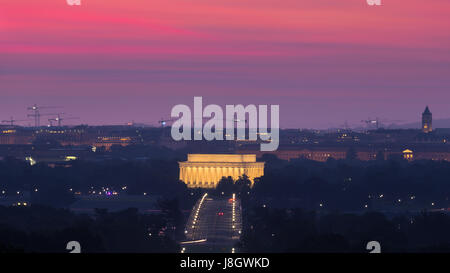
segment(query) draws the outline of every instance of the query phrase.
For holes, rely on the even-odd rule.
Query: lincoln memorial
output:
[[[260,177],[264,175],[264,162],[256,162],[256,154],[188,154],[188,160],[184,162],[179,162],[180,172],[180,180],[187,184],[188,187],[194,188],[198,187],[205,188],[215,188],[222,177],[227,177],[229,176],[236,180],[245,174],[253,184],[255,178]]]

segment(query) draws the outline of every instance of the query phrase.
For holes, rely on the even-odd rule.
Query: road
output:
[[[186,241],[182,243],[182,253],[192,253],[196,252],[205,253],[231,253],[236,251],[235,244],[239,241],[242,228],[242,224],[240,200],[233,195],[228,198],[216,197],[205,194],[197,203],[192,210],[185,229]]]

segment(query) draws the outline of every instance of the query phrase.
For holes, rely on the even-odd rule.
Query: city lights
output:
[[[450,253],[450,21],[450,0],[421,1],[357,0],[275,0],[121,1],[109,0],[3,0],[0,7],[0,252],[29,253],[131,253],[133,262],[125,261],[126,255],[93,258],[93,264],[106,271],[123,261],[128,272],[135,269],[175,272],[272,272],[322,270],[322,265],[331,265],[331,271],[343,270],[394,269],[393,265],[382,266],[377,259],[359,266],[356,259],[340,253],[364,253],[375,258],[374,253]],[[75,261],[59,267],[53,262],[63,257],[47,258],[41,255],[38,263],[1,258],[2,268],[16,270],[23,265],[61,270],[79,265]],[[425,259],[412,257],[411,262],[398,255],[393,258],[403,269]],[[436,261],[425,262],[427,272],[446,260],[438,257]],[[308,253],[338,253],[313,260]],[[143,259],[144,266],[138,266],[136,259]],[[80,267],[92,271],[92,264]]]

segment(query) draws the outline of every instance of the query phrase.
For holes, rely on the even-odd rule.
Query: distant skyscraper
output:
[[[422,130],[425,134],[426,133],[432,132],[432,114],[427,106],[425,110],[422,115]]]

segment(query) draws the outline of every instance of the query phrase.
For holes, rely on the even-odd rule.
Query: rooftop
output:
[[[256,155],[254,154],[188,154],[188,162],[235,162],[239,163],[244,162],[256,162]]]

